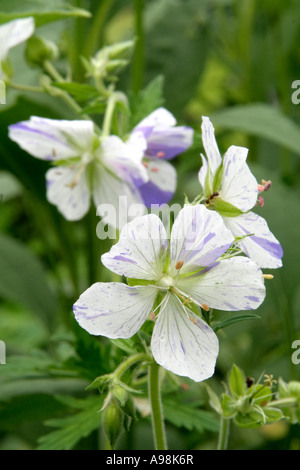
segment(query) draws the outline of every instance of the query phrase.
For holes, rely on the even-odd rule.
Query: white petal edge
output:
[[[105,283],[100,282],[94,284],[81,295],[73,307],[75,318],[81,327],[91,334],[105,336],[112,339],[121,338],[129,338],[137,332],[146,320],[152,308],[157,290],[141,286],[131,287],[124,284],[115,282]]]
[[[162,274],[164,255],[168,245],[167,235],[164,227],[158,216],[150,214],[141,217],[137,217],[123,228],[118,243],[112,247],[110,251],[101,257],[102,263],[110,270],[120,275],[130,278],[149,280],[159,279]]]
[[[166,369],[180,376],[188,377],[197,382],[202,381],[212,376],[214,372],[219,349],[218,340],[217,336],[205,322],[183,306],[174,294],[169,294],[166,307],[159,314],[154,327],[151,343],[151,347],[152,353],[156,362]]]
[[[216,172],[222,161],[221,155],[215,138],[215,133],[214,128],[209,118],[203,115],[202,119],[202,123],[201,127],[202,131],[202,138],[203,144],[207,158],[211,176],[212,180]]]
[[[57,206],[58,209],[67,220],[72,221],[80,220],[88,212],[90,205],[90,192],[88,186],[86,175],[83,173],[78,179],[77,184],[72,187],[72,183],[77,177],[78,167],[74,166],[74,168],[62,166],[58,167],[52,168],[46,172],[47,190],[47,198],[49,202]]]
[[[34,17],[27,17],[29,18],[24,18],[13,20],[0,26],[0,59],[4,60],[9,50],[14,47],[28,39],[33,33],[35,28]]]
[[[205,304],[212,308],[227,311],[252,310],[259,308],[265,297],[265,289],[263,276],[261,271],[257,264],[245,257],[238,256],[233,258],[220,261],[217,264],[201,274],[181,279],[177,282],[176,286],[188,297],[190,296],[198,305]]]
[[[253,208],[256,203],[258,194],[258,187],[257,180],[251,172],[246,162],[248,151],[248,149],[243,147],[231,146],[224,155],[223,162],[223,172],[220,192],[220,197],[225,201],[233,205],[242,211],[245,212]]]
[[[253,234],[255,235],[248,236],[239,242],[241,249],[254,261],[262,268],[276,269],[282,267],[282,261],[283,251],[279,242],[269,229],[268,225],[264,218],[253,212],[251,212],[235,217],[223,218],[225,224],[234,236],[243,236]]]

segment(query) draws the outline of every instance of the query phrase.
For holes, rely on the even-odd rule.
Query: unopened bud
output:
[[[47,60],[51,61],[57,58],[59,54],[58,53],[58,48],[53,42],[41,37],[37,36],[33,36],[28,39],[25,52],[26,58],[29,64],[34,66],[41,65]]]
[[[111,447],[114,449],[116,443],[120,436],[123,429],[123,421],[124,417],[122,412],[116,402],[113,399],[105,409],[103,413],[103,428]]]

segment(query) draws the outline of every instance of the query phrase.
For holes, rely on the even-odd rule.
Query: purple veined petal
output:
[[[202,116],[202,127],[201,125],[202,132],[202,138],[203,144],[207,158],[210,172],[212,181],[216,172],[222,161],[222,159],[218,147],[215,137],[214,127],[208,117]]]
[[[218,354],[219,348],[218,339],[216,335],[213,331],[206,323],[187,308],[182,305],[178,298],[173,294],[166,294],[169,295],[166,306],[158,315],[154,328],[151,341],[151,347],[152,353],[156,362],[166,369],[180,376],[188,377],[197,382],[205,380],[213,375]]]
[[[205,184],[208,168],[208,163],[205,157],[201,154],[202,162],[202,166],[199,171],[198,176],[199,181],[201,185],[203,191],[205,192]]]
[[[166,231],[159,217],[153,214],[149,214],[141,217],[137,217],[126,225],[122,230],[119,241],[111,249],[108,253],[102,255],[101,260],[104,265],[113,272],[126,277],[131,278],[149,280],[155,280],[161,278],[164,262],[164,258],[168,243]]]
[[[147,139],[152,132],[155,127],[159,128],[160,127],[169,128],[167,127],[172,127],[176,125],[176,119],[169,111],[162,107],[160,107],[154,111],[149,115],[145,118],[134,128],[133,133],[137,131],[141,131],[146,139]]]
[[[142,199],[145,205],[150,208],[152,204],[159,204],[159,205],[167,203],[171,200],[176,190],[177,178],[177,174],[175,168],[168,162],[161,160],[149,160],[146,165],[149,181],[143,185],[141,185],[138,189]]]
[[[33,34],[35,27],[34,19],[35,18],[31,17],[13,20],[0,26],[0,62],[5,59],[7,54],[10,49],[25,41]]]
[[[85,172],[79,175],[77,166],[72,167],[60,166],[61,167],[52,168],[46,172],[47,190],[47,198],[49,202],[57,206],[58,209],[66,219],[71,221],[80,220],[88,212],[90,205],[90,193]],[[76,180],[77,184],[73,184]]]
[[[135,217],[146,213],[147,211],[138,190],[134,185],[130,184],[116,176],[102,165],[98,163],[94,164],[93,181],[93,197],[94,203],[97,209],[97,215],[101,216],[103,223],[115,228],[121,229],[131,220]]]
[[[239,256],[233,258],[219,261],[212,267],[201,274],[192,276],[188,278],[183,278],[178,281],[176,285],[178,289],[198,304],[205,304],[212,308],[227,311],[250,310],[257,309],[261,304],[265,297],[265,287],[262,273],[257,264],[245,257]]]
[[[151,311],[157,292],[153,289],[139,286],[131,287],[121,283],[109,282],[111,283],[103,283],[99,282],[94,284],[81,295],[73,307],[73,311],[76,319],[80,326],[93,335],[99,335],[114,339],[119,338],[129,338],[137,332],[146,320]]]
[[[146,142],[143,136],[139,133],[135,138],[131,139],[130,142],[123,142],[118,136],[110,136],[103,140],[100,148],[101,160],[105,166],[116,174],[121,179],[132,185],[137,187],[147,182],[148,178],[147,170],[142,163],[142,160],[146,146]]]
[[[241,249],[254,261],[262,268],[278,268],[282,266],[282,261],[283,251],[279,242],[271,232],[265,219],[253,212],[250,212],[236,217],[224,218],[224,222],[234,235],[239,237],[247,235],[250,235],[239,242]]]
[[[148,147],[145,155],[152,158],[162,158],[168,160],[173,158],[188,149],[192,145],[194,132],[192,128],[186,126],[166,127],[161,126],[153,129],[147,140]]]
[[[253,208],[257,200],[258,190],[257,182],[250,170],[246,162],[248,150],[243,147],[231,146],[225,154],[223,160],[223,173],[221,183],[220,195],[223,199],[236,207],[242,211],[245,212]]]
[[[29,121],[25,121],[9,126],[9,138],[14,141],[24,150],[33,156],[42,159],[51,161],[69,159],[67,158],[81,157],[84,153],[92,150],[94,131],[94,127],[92,121],[78,121],[54,120],[32,116]]]
[[[175,220],[171,234],[171,262],[174,268],[179,261],[183,261],[183,265],[180,271],[182,273],[195,271],[197,268],[209,266],[213,263],[230,247],[234,240],[232,233],[226,227],[220,215],[213,211],[208,210],[202,205],[190,205],[183,208],[179,213]]]

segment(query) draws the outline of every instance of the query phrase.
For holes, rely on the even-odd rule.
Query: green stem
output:
[[[228,445],[229,431],[230,425],[230,421],[229,419],[225,419],[222,415],[220,421],[220,427],[218,445],[217,450],[226,450]]]
[[[163,413],[160,392],[160,367],[157,363],[153,362],[149,367],[149,373],[148,377],[149,381],[149,391],[150,401],[152,413],[152,422],[154,437],[155,446],[156,450],[167,450],[167,446],[165,432]]]
[[[98,46],[99,40],[103,31],[103,25],[106,17],[109,10],[112,6],[114,0],[102,0],[102,2],[99,2],[99,6],[93,20],[88,37],[84,50],[84,57],[90,57],[95,53]]]
[[[102,136],[105,137],[109,136],[111,131],[112,121],[115,109],[117,102],[122,102],[126,104],[127,106],[126,96],[121,92],[115,91],[117,92],[112,92],[109,98],[108,99],[107,107],[105,112],[102,130]]]
[[[26,92],[40,93],[44,93],[44,89],[42,87],[26,85],[16,83],[9,81],[8,83],[7,81],[7,86],[13,89]]]
[[[132,65],[132,90],[136,93],[138,93],[142,86],[143,81],[144,67],[144,41],[143,20],[144,4],[144,0],[134,0],[135,10],[135,22],[136,36],[137,36],[134,53]]]
[[[144,353],[138,353],[131,356],[130,356],[118,366],[114,373],[114,377],[119,379],[128,368],[132,365],[137,362],[143,362],[141,361],[150,362],[152,360],[148,354]]]

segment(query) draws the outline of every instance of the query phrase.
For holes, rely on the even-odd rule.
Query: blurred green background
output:
[[[265,196],[265,206],[254,209],[266,219],[271,230],[280,241],[284,250],[283,267],[273,272],[274,279],[266,282],[268,296],[256,313],[262,318],[233,325],[219,332],[220,350],[215,376],[207,381],[216,392],[223,391],[222,385],[233,361],[248,375],[257,379],[264,372],[286,380],[300,380],[300,366],[291,362],[293,340],[300,340],[300,290],[299,267],[300,201],[299,197],[300,157],[300,106],[292,102],[293,82],[300,79],[300,4],[298,0],[152,0],[142,2],[122,0],[76,1],[72,6],[90,11],[92,18],[66,18],[58,14],[57,21],[44,21],[48,12],[64,12],[64,3],[58,0],[49,3],[36,1],[21,2],[0,0],[0,14],[8,12],[36,12],[39,19],[38,33],[56,42],[62,52],[57,66],[64,75],[69,62],[74,72],[74,82],[86,81],[80,56],[88,57],[105,45],[132,38],[138,38],[131,62],[118,78],[117,87],[131,98],[133,120],[162,104],[175,115],[179,124],[187,124],[195,128],[195,141],[192,148],[174,160],[180,183],[173,202],[183,203],[183,193],[191,199],[201,191],[197,176],[201,163],[201,116],[209,116],[215,127],[219,148],[223,154],[231,144],[249,147],[248,164],[259,182],[263,179],[272,181],[272,188]],[[6,343],[6,365],[0,365],[0,449],[64,448],[95,449],[104,446],[99,421],[99,395],[85,392],[85,387],[98,375],[112,371],[123,352],[113,348],[108,341],[88,336],[74,324],[72,306],[80,293],[97,280],[106,280],[107,272],[101,268],[100,255],[109,248],[96,237],[97,218],[94,210],[80,222],[67,222],[45,198],[45,174],[48,164],[33,158],[8,139],[8,125],[35,115],[44,117],[74,119],[74,114],[57,98],[8,90],[5,105],[0,105],[0,261],[0,339]],[[190,390],[166,390],[165,410],[170,449],[215,449],[219,419],[209,407],[204,385],[187,382]],[[300,427],[284,421],[255,430],[245,430],[232,426],[230,449],[300,449]],[[119,449],[152,449],[153,445],[149,417],[144,416],[119,441]],[[37,85],[39,70],[28,66],[24,58],[24,44],[11,51],[10,57],[15,70],[15,82]],[[193,418],[194,406],[200,409],[197,420]],[[178,415],[173,413],[174,399],[178,406]],[[179,403],[186,405],[181,416]],[[223,317],[223,312],[216,312],[216,318]]]

